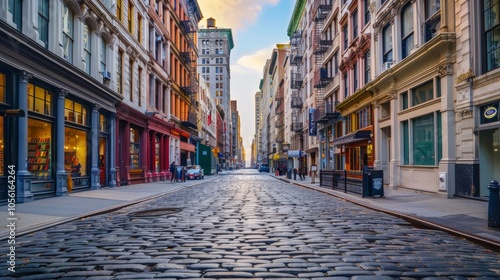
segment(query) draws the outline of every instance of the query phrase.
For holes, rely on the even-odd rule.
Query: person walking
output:
[[[296,180],[297,172],[297,168],[294,168],[293,171],[294,180]]]
[[[304,179],[303,168],[299,167],[299,170],[298,171],[300,180],[303,181]]]
[[[171,182],[174,182],[175,174],[176,176],[175,171],[176,171],[175,168],[175,161],[173,161],[170,166],[169,172],[170,171],[172,175],[171,178]]]

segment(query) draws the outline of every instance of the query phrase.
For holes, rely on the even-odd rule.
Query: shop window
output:
[[[99,117],[99,130],[102,132],[107,132],[107,121],[106,117],[102,114],[100,114]]]
[[[408,109],[408,92],[403,92],[401,95],[401,110],[405,110]]]
[[[434,133],[434,115],[432,114],[419,117],[412,120],[412,125],[413,131],[412,135],[413,145],[413,165],[435,165],[435,153],[434,144],[435,140]]]
[[[86,106],[84,106],[80,103],[67,99],[65,101],[65,119],[66,121],[75,123],[83,125],[87,125],[87,113],[88,111]]]
[[[47,90],[41,87],[32,84],[28,84],[28,110],[41,114],[52,116],[52,94]]]
[[[52,124],[44,121],[28,118],[28,158],[27,167],[29,172],[33,174],[32,189],[33,192],[40,192],[53,191],[54,189],[52,166],[53,160],[52,153],[54,144],[52,140]]]
[[[65,169],[70,175],[73,182],[74,187],[83,186],[88,186],[88,178],[84,178],[90,174],[87,171],[88,154],[87,141],[87,131],[67,127],[65,128],[64,159]]]
[[[401,123],[402,142],[403,156],[403,165],[409,165],[409,126],[408,121],[405,121]]]
[[[155,168],[156,172],[160,172],[160,138],[157,136],[155,136]]]
[[[130,128],[130,168],[133,169],[140,169],[139,157],[140,147],[140,137],[138,129]]]

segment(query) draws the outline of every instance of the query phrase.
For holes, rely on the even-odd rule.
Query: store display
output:
[[[33,180],[43,180],[50,179],[51,161],[51,138],[31,138],[30,142],[28,142],[28,169],[34,176]]]

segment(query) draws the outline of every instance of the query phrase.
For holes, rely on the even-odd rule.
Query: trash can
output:
[[[383,170],[371,170],[370,175],[371,195],[374,196],[384,197],[384,193],[383,174]]]
[[[176,181],[182,181],[180,182],[184,181],[184,170],[183,166],[176,166],[176,178],[175,176]]]
[[[374,195],[372,194],[371,181],[371,172],[373,169],[373,167],[365,166],[363,168],[362,187],[362,197],[370,196]]]

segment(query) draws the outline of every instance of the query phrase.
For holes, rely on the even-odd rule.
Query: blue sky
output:
[[[277,44],[289,42],[287,30],[296,1],[290,0],[197,0],[204,18],[200,23],[200,28],[206,27],[206,19],[213,17],[216,21],[216,26],[222,28],[231,28],[235,46],[231,53],[231,100],[238,100],[238,109],[242,125],[241,130],[248,163],[250,159],[251,143],[255,132],[254,117],[254,95],[259,89],[259,82],[263,75],[263,69],[266,60],[271,57],[272,50]]]

